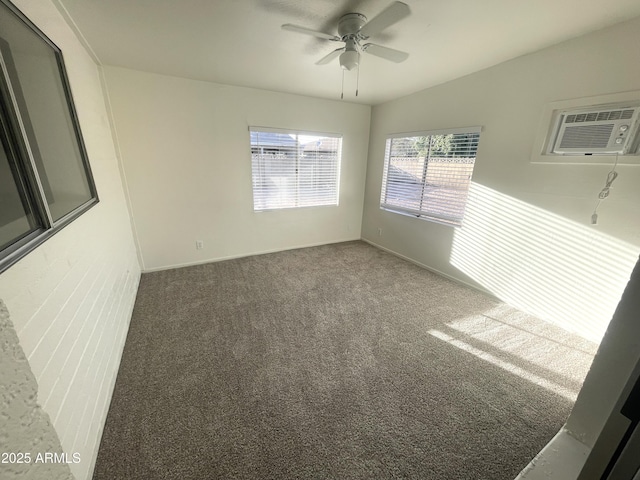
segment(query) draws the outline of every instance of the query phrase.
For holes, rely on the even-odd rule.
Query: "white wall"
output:
[[[25,353],[38,384],[37,400],[51,420],[66,453],[80,452],[81,463],[69,465],[77,480],[90,478],[117,371],[140,274],[127,208],[101,86],[99,70],[50,1],[15,0],[15,4],[59,46],[63,53],[79,119],[100,199],[98,204],[6,271],[0,275],[0,298],[5,302]],[[4,432],[11,442],[12,432]]]
[[[640,20],[636,19],[499,65],[454,81],[373,108],[362,237],[443,273],[477,286],[518,307],[597,341],[602,337],[634,265],[640,246],[640,216],[636,213],[640,200],[640,166],[618,166],[619,175],[609,198],[599,206],[599,225],[590,226],[590,218],[611,165],[531,164],[531,154],[545,106],[560,100],[617,93],[640,89],[640,69],[636,46],[640,41]],[[483,126],[464,227],[456,229],[379,210],[379,200],[386,134],[475,125]]]
[[[617,93],[640,89],[640,64],[636,48],[640,41],[640,18],[495,66],[466,77],[373,108],[363,225],[363,238],[459,280],[475,285],[506,301],[596,341],[602,338],[640,252],[640,166],[618,166],[619,175],[609,198],[599,207],[599,225],[588,224],[599,193],[611,165],[550,165],[529,163],[539,123],[547,104],[560,100]],[[483,126],[471,192],[463,228],[455,229],[380,210],[379,203],[385,139],[386,134],[477,125]],[[617,397],[628,376],[628,365],[618,371],[607,371],[609,391],[605,400],[592,389],[579,395],[575,412],[580,417],[568,422],[572,434],[591,448]],[[632,330],[637,338],[640,334],[638,322],[625,328],[626,335]]]
[[[264,252],[360,238],[370,114],[371,107],[239,87],[228,86],[105,66],[105,76],[130,197],[135,227],[145,271]],[[252,203],[251,164],[248,126],[276,127],[313,131],[341,133],[343,138],[341,182],[339,206],[297,209],[254,213]],[[204,241],[204,249],[196,251],[195,240]]]

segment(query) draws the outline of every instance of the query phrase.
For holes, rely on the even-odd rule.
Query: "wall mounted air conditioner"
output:
[[[590,107],[572,110],[559,111],[555,117],[555,127],[550,130],[553,135],[548,144],[548,154],[555,155],[608,155],[612,154],[627,155],[635,155],[638,150],[638,137],[640,109],[640,105],[634,104],[630,105],[622,105]]]

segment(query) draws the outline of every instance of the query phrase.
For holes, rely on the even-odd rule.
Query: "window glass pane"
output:
[[[341,151],[341,138],[336,136],[305,134],[294,132],[282,132],[251,130],[252,171],[254,204],[254,210],[261,210],[330,205],[338,205],[340,155]]]
[[[73,121],[70,113],[56,52],[25,24],[13,15],[2,15],[0,29],[2,40],[2,54],[18,107],[45,194],[54,222],[92,198],[92,194],[89,184]]]
[[[39,227],[31,210],[14,164],[9,162],[9,153],[3,138],[0,154],[0,249],[4,249],[22,238]]]
[[[385,155],[385,166],[381,196],[381,208],[451,225],[461,225],[474,166],[479,139],[479,132],[473,132],[435,134],[392,138],[387,139]]]
[[[388,140],[387,151],[387,162],[388,166],[385,203],[394,205],[409,210],[418,212],[420,208],[423,186],[423,179],[426,163],[426,157],[415,147],[418,137],[406,137]]]

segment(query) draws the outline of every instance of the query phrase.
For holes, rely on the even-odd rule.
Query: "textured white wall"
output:
[[[15,4],[60,47],[63,53],[79,119],[100,199],[97,205],[24,258],[0,275],[0,297],[5,302],[25,353],[38,384],[37,402],[50,417],[66,453],[80,452],[81,463],[71,465],[71,471],[78,480],[90,478],[130,318],[140,273],[116,155],[105,106],[98,69],[51,2],[19,0]],[[3,432],[11,439],[13,432]]]
[[[640,188],[640,165],[618,165],[619,176],[609,198],[600,205],[598,226],[590,226],[590,217],[611,165],[554,165],[529,163],[541,117],[548,103],[567,99],[612,94],[640,89],[640,66],[636,47],[640,42],[640,18],[548,48],[451,82],[373,108],[362,237],[459,280],[478,286],[509,302],[596,341],[605,332],[640,251]],[[456,229],[383,211],[379,207],[385,138],[388,133],[481,125],[483,128],[464,227]],[[572,434],[591,447],[617,394],[605,401],[593,392],[579,396],[581,420],[570,423]],[[627,381],[623,370],[607,372],[614,384]],[[640,335],[638,322],[626,327]]]
[[[0,446],[0,454],[4,455],[11,453],[22,455],[20,463],[10,458],[0,458],[0,478],[10,480],[23,478],[61,480],[73,479],[69,467],[66,463],[42,463],[37,455],[44,452],[63,454],[60,442],[48,416],[37,403],[37,384],[20,344],[4,303],[0,300],[0,419],[1,423]],[[28,460],[25,459],[25,453],[29,455]]]
[[[370,107],[346,103],[196,81],[105,66],[105,77],[115,122],[144,269],[149,270],[298,247],[360,238],[370,114]],[[248,125],[343,133],[340,206],[296,209],[253,213],[250,151]],[[196,251],[195,239],[204,241],[204,249]]]

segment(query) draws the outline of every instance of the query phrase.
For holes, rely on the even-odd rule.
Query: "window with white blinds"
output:
[[[401,135],[389,137],[386,142],[385,161],[381,197],[381,208],[391,211],[455,226],[461,225],[475,161],[481,129],[477,127],[464,129]]]
[[[341,152],[341,136],[335,134],[302,132],[250,127],[254,211],[316,206],[338,205],[339,179]]]

